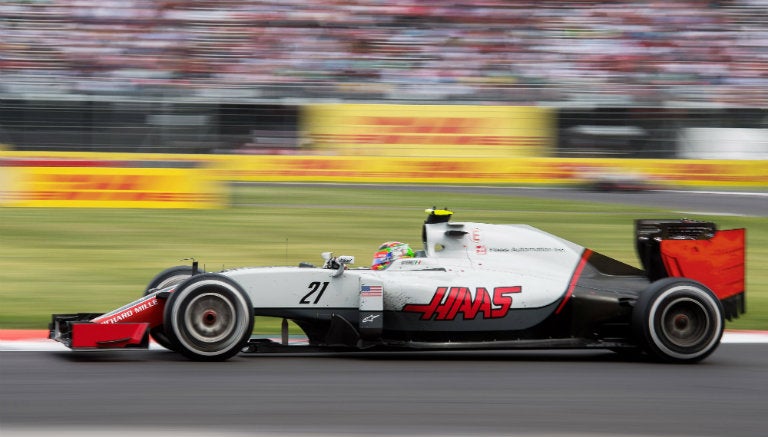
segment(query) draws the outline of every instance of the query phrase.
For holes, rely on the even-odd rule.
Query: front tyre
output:
[[[700,361],[710,355],[718,346],[724,330],[723,310],[721,304],[712,291],[698,282],[682,278],[666,278],[655,282],[640,296],[633,311],[632,324],[635,336],[643,349],[651,356],[662,361],[676,363],[691,363]]]
[[[165,307],[164,320],[165,333],[173,348],[189,358],[200,361],[222,361],[234,356],[244,348],[250,338],[254,321],[254,311],[249,298],[245,291],[235,282],[229,278],[220,274],[208,273],[194,276],[181,284],[169,297]]]
[[[186,265],[182,265],[169,268],[161,272],[154,277],[147,286],[143,294],[145,296],[157,290],[175,285],[180,283],[192,276],[195,272],[192,266]],[[174,350],[172,344],[165,334],[163,325],[150,328],[150,334],[157,343],[169,350]]]
[[[156,290],[172,286],[182,282],[192,276],[195,272],[192,266],[184,265],[169,268],[164,270],[155,276],[148,284],[144,292],[145,296]],[[197,274],[205,272],[198,270]]]

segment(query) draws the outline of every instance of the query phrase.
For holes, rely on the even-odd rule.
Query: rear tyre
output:
[[[246,345],[251,335],[254,321],[254,311],[247,293],[235,282],[228,277],[218,274],[209,273],[194,276],[181,284],[169,297],[165,307],[164,320],[165,333],[173,348],[189,358],[200,361],[220,361],[225,360],[239,353]]]
[[[655,282],[640,296],[634,308],[632,324],[635,335],[642,348],[652,357],[665,362],[682,363],[691,363],[700,361],[710,355],[718,346],[724,330],[723,310],[720,302],[711,290],[696,281],[680,278],[666,278]]]
[[[177,266],[169,268],[161,272],[153,278],[147,286],[143,294],[145,296],[156,290],[172,286],[181,283],[193,275],[193,270],[192,266],[183,265],[185,266]],[[161,325],[150,329],[150,334],[156,342],[167,349],[174,350],[170,341],[167,337],[164,331],[164,327]]]

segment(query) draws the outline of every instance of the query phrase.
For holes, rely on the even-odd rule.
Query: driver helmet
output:
[[[384,270],[394,261],[401,258],[411,258],[415,256],[414,251],[405,243],[394,241],[390,241],[382,244],[374,255],[371,268],[373,270]]]

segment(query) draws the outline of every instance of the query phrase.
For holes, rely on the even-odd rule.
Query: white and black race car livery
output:
[[[423,249],[410,256],[393,260],[386,269],[350,268],[354,257],[324,254],[324,266],[245,267],[212,273],[199,271],[197,265],[172,267],[160,273],[150,283],[141,299],[105,314],[54,314],[49,336],[73,349],[148,347],[150,334],[160,344],[195,360],[224,360],[237,354],[316,350],[341,351],[385,350],[560,348],[603,348],[621,352],[641,352],[660,360],[683,363],[700,361],[716,350],[723,332],[724,321],[745,312],[744,263],[745,229],[717,230],[715,223],[684,220],[635,220],[636,248],[644,269],[636,268],[528,225],[452,222],[450,210],[430,209],[423,225]],[[281,342],[251,336],[255,316],[270,316],[292,321],[302,329],[308,341],[302,346],[288,345],[285,326]]]

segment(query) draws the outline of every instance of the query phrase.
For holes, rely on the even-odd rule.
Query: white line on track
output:
[[[665,190],[663,191],[674,193],[692,194],[693,195],[697,194],[712,195],[730,195],[745,196],[764,197],[768,197],[768,192],[750,192],[728,191],[710,191],[688,190]]]
[[[314,428],[301,432],[287,432],[283,429],[266,430],[256,429],[241,430],[233,429],[220,430],[178,427],[147,427],[143,426],[131,427],[88,427],[61,426],[57,427],[3,427],[2,432],[2,437],[37,437],[47,435],[59,437],[133,437],[137,436],[148,437],[269,437],[277,436],[282,437],[320,437],[357,436],[361,435],[372,436],[388,436],[393,434],[374,430],[363,433],[359,429],[349,430],[338,430],[331,432],[318,430]],[[568,432],[511,432],[504,432],[504,436],[521,437],[591,437],[612,436],[616,434]],[[432,433],[428,431],[417,432],[395,432],[396,436],[405,437],[463,436],[469,435],[484,436],[496,436],[500,434],[476,431],[471,434],[456,432]],[[619,434],[623,437],[649,437],[649,434]]]
[[[40,339],[38,340],[10,340],[0,341],[0,351],[4,352],[11,351],[66,351],[70,349],[60,343],[46,339]],[[742,331],[730,330],[725,332],[722,339],[722,343],[737,343],[742,344],[747,343],[760,344],[764,344],[768,343],[768,331]],[[163,348],[155,343],[150,343],[150,350],[163,350]]]

